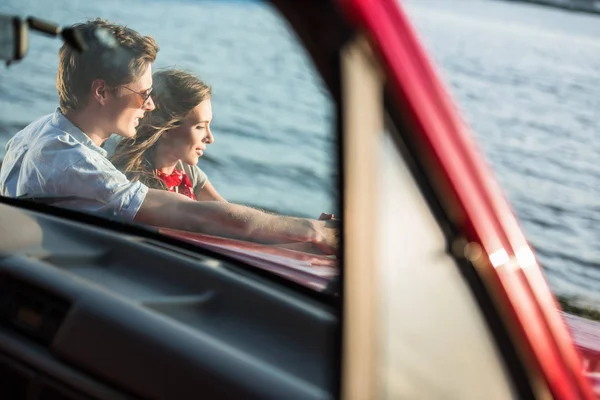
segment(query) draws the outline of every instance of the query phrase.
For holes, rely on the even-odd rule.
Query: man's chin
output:
[[[135,129],[131,129],[133,130],[125,131],[121,130],[114,133],[124,138],[134,138],[137,132]]]

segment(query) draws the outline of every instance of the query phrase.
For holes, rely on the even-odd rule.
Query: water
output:
[[[600,305],[600,99],[600,17],[520,3],[485,0],[465,0],[448,2],[443,0],[405,1],[407,9],[454,97],[488,158],[543,266],[550,284],[555,291],[562,294],[580,295]]]
[[[488,0],[412,0],[403,2],[491,164],[540,259],[553,289],[561,294],[577,294],[600,304],[600,236],[596,225],[600,219],[600,162],[599,126],[600,112],[600,17],[517,3]],[[31,14],[66,24],[97,16],[127,24],[144,34],[152,34],[162,48],[155,66],[179,65],[199,75],[213,86],[214,131],[216,140],[199,163],[222,194],[230,200],[303,216],[315,216],[324,211],[334,211],[336,174],[334,154],[332,103],[309,61],[284,24],[271,10],[253,3],[137,1],[120,2],[113,0],[101,2],[73,1],[48,3],[42,0],[7,0],[0,4],[0,12]],[[0,158],[7,139],[29,121],[54,110],[57,100],[54,84],[59,42],[34,35],[28,58],[17,67],[0,71]]]

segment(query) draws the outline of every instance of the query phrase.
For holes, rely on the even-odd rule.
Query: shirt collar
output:
[[[104,149],[98,146],[82,131],[69,120],[60,110],[60,108],[57,108],[53,116],[53,123],[61,130],[69,134],[76,140],[85,146],[97,152],[103,156],[103,157],[107,157],[107,151]]]

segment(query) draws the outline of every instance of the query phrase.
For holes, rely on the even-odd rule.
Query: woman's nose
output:
[[[213,136],[211,131],[209,127],[207,130],[207,134],[205,138],[205,143],[210,144],[212,144],[214,141],[214,136]]]

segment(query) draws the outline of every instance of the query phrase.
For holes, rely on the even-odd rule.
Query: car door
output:
[[[590,387],[582,373],[582,363],[536,260],[499,188],[481,157],[418,41],[412,26],[398,3],[384,0],[375,2],[341,1],[340,7],[362,36],[348,46],[346,59],[342,56],[344,126],[345,196],[345,273],[344,344],[345,353],[344,392],[349,398],[386,393],[389,397],[430,398],[510,398],[592,398]]]

